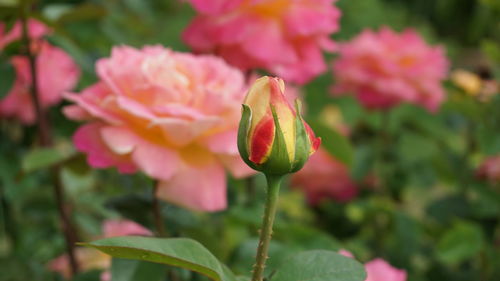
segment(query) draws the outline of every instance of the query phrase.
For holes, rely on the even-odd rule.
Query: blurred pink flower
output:
[[[20,21],[17,21],[11,29],[7,31],[7,27],[4,22],[0,22],[0,50],[6,46],[14,41],[21,39],[22,35],[22,26]],[[28,22],[27,28],[29,36],[32,40],[35,39],[39,39],[50,31],[46,25],[39,21],[35,19],[29,19]]]
[[[283,78],[287,81],[303,84],[309,81],[326,70],[326,66],[323,58],[322,50],[332,51],[336,48],[329,36],[339,29],[339,20],[341,13],[334,5],[335,0],[215,0],[211,1],[201,0],[188,0],[199,14],[183,33],[183,40],[197,52],[212,52],[221,56],[230,63],[244,70],[263,68]]]
[[[105,270],[101,276],[101,280],[104,281],[110,280],[110,273],[107,269],[111,266],[111,258],[112,257],[94,249],[81,247],[75,249],[75,256],[81,270],[83,271],[87,271],[95,269],[100,269]],[[118,236],[134,235],[151,236],[151,232],[142,226],[130,220],[108,220],[103,222],[102,226],[103,230],[103,235],[100,237],[96,237],[96,239],[107,238]],[[48,266],[51,271],[58,272],[67,279],[71,279],[71,273],[68,256],[65,254],[56,258],[49,262]]]
[[[415,31],[407,30],[399,35],[385,26],[378,33],[367,29],[351,41],[340,45],[339,50],[340,56],[334,63],[334,73],[337,84],[333,88],[333,93],[337,95],[350,93],[355,94],[361,103],[369,109],[388,109],[401,103],[410,103],[420,105],[432,112],[436,111],[445,99],[445,93],[440,82],[446,77],[449,64],[442,47],[434,47],[427,45]]]
[[[36,66],[38,77],[38,89],[40,102],[42,108],[47,108],[58,103],[62,98],[62,93],[73,88],[76,84],[80,75],[80,71],[78,67],[69,55],[59,48],[53,46],[40,38],[49,32],[49,29],[42,23],[31,18],[28,23],[28,32],[32,41],[30,46],[33,52],[36,56]],[[30,94],[30,90],[32,83],[28,57],[19,55],[11,58],[10,62],[13,66],[16,74],[16,78],[11,88],[5,97],[0,100],[0,116],[19,119],[23,124],[33,124],[35,121],[35,111]],[[4,23],[0,23],[0,50],[13,41],[20,40],[22,35],[21,27],[21,23],[17,22],[10,31],[6,33],[6,28]]]
[[[380,258],[377,258],[365,264],[365,269],[367,273],[367,277],[364,281],[406,281],[407,277],[407,274],[405,270],[399,269],[393,267],[388,263],[384,260]],[[342,249],[338,253],[350,258],[355,258],[349,251]]]
[[[141,225],[129,220],[105,220],[102,226],[104,238],[129,235],[147,236],[151,236],[152,232],[145,228]]]
[[[96,168],[117,167],[121,173],[133,173],[139,170],[159,182],[157,197],[194,210],[215,211],[226,208],[226,187],[225,166],[234,176],[241,177],[253,173],[239,157],[236,142],[236,138],[241,106],[246,90],[243,74],[238,70],[229,66],[221,59],[211,56],[195,56],[191,54],[174,52],[159,46],[148,46],[140,50],[125,46],[113,48],[111,57],[98,60],[96,68],[100,81],[84,90],[81,94],[66,94],[67,98],[77,104],[65,108],[64,112],[70,119],[90,121],[78,129],[74,136],[74,142],[77,149],[87,154],[89,164]]]
[[[292,175],[291,182],[293,187],[304,191],[310,204],[315,205],[328,198],[341,202],[349,201],[357,195],[359,187],[350,177],[348,168],[344,164],[337,160],[326,151],[320,148],[317,152],[310,157],[309,160],[300,171]]]
[[[80,70],[71,57],[62,50],[53,46],[46,42],[39,42],[37,49],[36,65],[38,77],[38,90],[40,102],[42,108],[47,108],[60,102],[63,92],[72,89],[76,84],[80,74]],[[16,71],[16,79],[12,87],[5,97],[0,102],[0,116],[18,118],[23,124],[33,124],[35,121],[35,112],[30,93],[30,88],[32,84],[31,76],[28,58],[24,56],[15,56],[10,60]]]
[[[485,159],[481,165],[479,167],[476,172],[476,175],[481,178],[485,179],[494,183],[500,183],[500,155],[495,155],[497,156],[491,156]]]
[[[393,267],[383,259],[377,258],[365,264],[365,269],[367,272],[367,279],[364,281],[406,281],[407,277],[406,271]]]

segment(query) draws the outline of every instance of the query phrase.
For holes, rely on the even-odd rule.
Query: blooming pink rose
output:
[[[47,108],[58,103],[61,100],[63,92],[71,89],[76,85],[80,74],[80,70],[73,60],[62,50],[41,39],[49,30],[45,25],[31,18],[28,23],[28,29],[30,37],[33,41],[30,47],[36,56],[36,65],[39,97],[42,108]],[[35,121],[35,111],[30,92],[32,85],[32,81],[28,57],[18,55],[11,58],[11,62],[16,72],[16,78],[11,88],[5,97],[0,100],[0,116],[18,118],[23,124],[33,124]],[[22,33],[21,28],[21,23],[17,22],[9,32],[4,34],[5,25],[0,22],[0,50],[11,42],[21,39]]]
[[[65,108],[64,112],[70,119],[90,121],[78,129],[74,136],[74,142],[77,149],[87,154],[89,165],[98,168],[117,167],[121,173],[132,173],[138,170],[158,181],[158,197],[176,204],[196,210],[215,211],[226,208],[226,180],[224,166],[235,176],[240,177],[253,173],[239,157],[236,142],[237,131],[242,101],[245,95],[246,86],[243,74],[238,70],[229,66],[220,59],[212,56],[196,56],[185,53],[177,53],[159,46],[149,46],[140,50],[123,46],[113,48],[111,57],[99,60],[96,67],[100,81],[79,94],[66,94],[67,98],[77,104]]]
[[[478,177],[486,179],[494,183],[500,183],[500,155],[495,155],[497,156],[491,156],[485,159],[481,165],[479,167],[476,172],[476,174]]]
[[[387,109],[402,103],[410,103],[420,105],[432,112],[436,111],[445,98],[445,93],[440,82],[446,77],[448,69],[448,61],[444,54],[442,47],[432,47],[426,44],[414,30],[407,30],[399,35],[385,26],[378,33],[367,29],[351,41],[340,45],[339,51],[340,56],[334,63],[334,71],[337,84],[333,88],[333,94],[340,94],[353,93],[366,108],[373,109]]]
[[[298,188],[304,191],[310,204],[315,205],[326,198],[330,198],[342,202],[348,201],[354,198],[358,193],[359,187],[350,177],[348,168],[342,163],[334,158],[325,150],[320,148],[317,152],[310,157],[309,160],[300,171],[292,175],[291,183],[294,188]]]
[[[366,281],[406,281],[407,277],[407,274],[405,270],[398,269],[392,266],[384,260],[380,258],[377,258],[365,264],[365,268],[367,275]],[[338,253],[350,258],[355,258],[349,251],[342,249]]]
[[[183,33],[183,40],[197,52],[212,52],[221,56],[230,63],[244,70],[256,68],[262,68],[266,69],[290,82],[305,83],[326,70],[326,66],[322,54],[322,50],[331,51],[336,47],[329,36],[339,29],[340,12],[334,5],[335,0],[216,0],[211,1],[201,0],[188,0],[199,14]]]
[[[111,257],[99,251],[89,248],[78,247],[75,250],[76,259],[82,271],[87,271],[95,269],[100,269],[105,270],[101,276],[101,281],[107,281],[112,279],[110,273],[107,269],[111,266]],[[102,223],[103,235],[95,239],[108,238],[117,236],[136,235],[151,236],[152,234],[149,230],[134,222],[129,220],[107,220]],[[67,279],[71,279],[71,271],[67,254],[65,254],[56,258],[49,262],[48,266],[51,271],[58,272]]]
[[[11,29],[7,33],[7,28],[5,23],[0,22],[0,50],[10,43],[14,41],[22,39],[22,25],[20,21],[17,21]],[[33,40],[34,39],[39,39],[43,36],[49,33],[49,28],[46,27],[46,25],[34,19],[29,19],[27,27],[29,37]]]

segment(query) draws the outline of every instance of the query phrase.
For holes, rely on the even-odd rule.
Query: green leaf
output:
[[[297,116],[295,120],[296,132],[295,138],[296,142],[295,147],[295,158],[292,165],[292,172],[296,172],[302,168],[309,158],[311,147],[310,141],[301,115],[302,114],[301,110],[301,106],[299,100],[295,100],[295,108]]]
[[[316,122],[311,122],[309,123],[316,135],[322,138],[321,146],[325,149],[338,160],[351,167],[354,152],[351,144],[347,138],[336,131],[332,129],[317,120]]]
[[[440,240],[437,246],[437,257],[444,263],[452,265],[457,264],[470,258],[477,254],[481,250],[484,240],[482,231],[480,227],[472,223],[459,222],[446,232]]]
[[[111,281],[140,281],[144,280],[153,281],[159,281],[163,280],[166,274],[165,266],[158,264],[135,260],[121,259],[113,259],[111,269]]]
[[[74,149],[70,146],[62,145],[62,146],[47,148],[37,148],[29,152],[23,157],[22,162],[22,170],[26,173],[32,172],[36,170],[46,168],[55,164],[60,163],[66,160],[75,155]]]
[[[226,268],[204,247],[199,243],[194,240],[185,238],[162,238],[131,236],[124,237],[116,237],[95,241],[88,243],[81,243],[81,245],[95,248],[116,258],[132,259],[164,264],[186,269],[202,274],[215,281],[236,281],[235,276]]]
[[[351,258],[349,258],[332,251],[320,250],[313,250],[300,253],[283,262],[281,266],[276,273],[272,276],[271,281],[365,281],[366,275],[363,265]]]
[[[237,144],[241,157],[247,165],[255,169],[255,164],[249,160],[248,147],[248,135],[250,128],[249,128],[252,118],[252,112],[249,106],[242,104],[242,116],[239,125],[238,133]]]
[[[13,67],[7,60],[3,60],[3,56],[2,58],[2,62],[0,62],[0,99],[1,99],[7,95],[15,81],[15,71]]]

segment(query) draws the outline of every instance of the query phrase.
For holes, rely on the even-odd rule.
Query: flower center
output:
[[[272,0],[268,1],[263,1],[262,3],[251,5],[248,6],[248,8],[251,12],[263,17],[270,17],[272,18],[281,17],[281,16],[289,5],[290,0]]]

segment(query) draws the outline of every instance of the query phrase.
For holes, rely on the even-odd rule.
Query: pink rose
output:
[[[105,281],[110,280],[111,275],[107,269],[111,266],[111,257],[99,251],[89,248],[78,247],[75,250],[76,259],[82,271],[87,271],[95,269],[100,269],[105,270],[101,276],[101,281]],[[108,238],[117,236],[136,235],[151,236],[152,234],[149,230],[134,222],[129,220],[107,220],[102,223],[103,235],[95,239]],[[51,271],[58,272],[67,279],[71,279],[71,273],[68,256],[65,254],[56,258],[49,262],[48,266]]]
[[[322,54],[323,50],[330,51],[334,50],[334,43],[330,40],[330,35],[339,29],[340,12],[334,5],[335,0],[271,0],[267,1],[257,0],[244,1],[240,0],[217,0],[213,1],[199,0],[188,0],[199,14],[191,23],[183,33],[183,40],[197,52],[211,52],[220,55],[230,63],[244,70],[263,68],[290,82],[305,83],[327,70]]]
[[[400,34],[398,34],[386,27],[377,32],[366,30],[349,42],[341,44],[339,50],[340,56],[334,63],[334,72],[336,84],[333,88],[333,94],[340,95],[350,93],[355,94],[361,103],[369,109],[388,109],[401,103],[409,103],[423,106],[432,112],[436,111],[445,99],[445,93],[440,82],[446,77],[449,64],[442,47],[432,47],[426,44],[414,30],[407,30]]]
[[[43,40],[32,41],[32,50],[36,56],[36,65],[38,85],[38,92],[41,105],[44,109],[59,103],[62,98],[62,93],[73,88],[76,84],[80,75],[80,71],[78,67],[69,55],[59,48],[53,46]],[[13,85],[5,97],[0,100],[0,116],[19,119],[23,124],[33,124],[35,121],[35,111],[30,92],[32,85],[32,81],[28,57],[18,55],[11,58],[11,62],[16,72],[16,78]],[[20,23],[16,23],[10,32],[4,36],[0,36],[0,49],[7,44],[13,41],[21,39]],[[47,28],[42,24],[34,20],[30,20],[28,27],[30,36],[36,39],[39,38],[47,32]],[[0,35],[4,27],[0,24]]]
[[[334,158],[325,150],[320,148],[316,153],[309,158],[309,160],[300,171],[292,175],[291,183],[293,187],[304,191],[310,204],[315,205],[319,203],[324,199],[328,198],[341,202],[345,202],[354,198],[358,193],[359,187],[350,177],[348,168],[342,163]]]
[[[365,264],[365,268],[367,275],[366,281],[406,281],[407,277],[407,274],[405,270],[398,269],[392,266],[384,260],[380,258],[377,258]],[[338,253],[350,258],[355,258],[349,251],[342,249]]]
[[[113,48],[111,57],[98,60],[96,67],[100,81],[84,90],[81,94],[66,94],[67,98],[77,104],[65,108],[64,112],[69,118],[88,122],[77,130],[74,136],[74,142],[77,149],[87,154],[88,163],[95,168],[115,167],[122,173],[141,171],[158,182],[158,197],[176,204],[196,210],[215,211],[226,208],[226,184],[224,166],[236,177],[245,176],[252,172],[239,157],[236,142],[236,137],[242,102],[246,89],[243,75],[240,71],[225,64],[221,59],[211,56],[196,56],[185,53],[177,53],[159,46],[149,46],[139,50],[131,47],[123,46]]]

